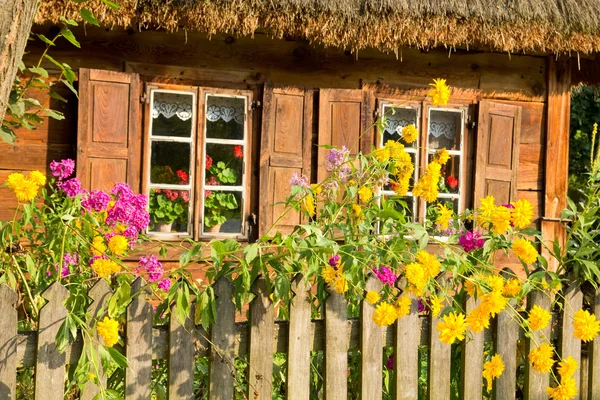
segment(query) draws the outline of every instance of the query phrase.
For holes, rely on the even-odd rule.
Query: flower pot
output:
[[[155,222],[154,225],[154,230],[157,232],[166,233],[170,233],[172,229],[172,224],[174,223],[159,222]]]
[[[220,231],[222,224],[218,224],[211,227],[207,227],[207,231],[212,233],[216,233],[220,232]]]

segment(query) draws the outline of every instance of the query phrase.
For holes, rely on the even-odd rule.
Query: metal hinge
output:
[[[469,117],[468,115],[466,124],[469,129],[475,129],[477,125],[476,121],[474,121],[471,117],[470,115]]]
[[[149,100],[149,98],[146,90],[144,91],[143,91],[140,97],[140,103],[144,104],[148,104]]]
[[[251,102],[251,110],[256,110],[254,109],[262,108],[262,103],[260,101],[256,100]]]

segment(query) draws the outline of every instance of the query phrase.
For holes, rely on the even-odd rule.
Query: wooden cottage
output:
[[[0,143],[0,181],[13,171],[44,169],[52,159],[77,158],[77,173],[86,188],[104,189],[116,181],[126,181],[136,190],[153,195],[167,193],[186,209],[170,227],[155,223],[152,232],[163,239],[229,237],[251,240],[279,218],[292,174],[306,174],[314,182],[326,175],[323,145],[347,146],[352,153],[368,151],[397,136],[402,127],[413,122],[420,132],[418,147],[410,149],[417,165],[415,178],[427,164],[431,151],[446,146],[453,158],[444,172],[448,189],[439,197],[459,211],[476,206],[479,198],[491,194],[504,203],[524,197],[535,205],[535,223],[549,241],[560,234],[559,213],[566,206],[570,88],[595,73],[595,52],[600,50],[600,4],[570,0],[494,2],[490,1],[320,0],[221,0],[189,1],[123,0],[116,12],[99,3],[84,5],[92,8],[103,27],[83,26],[74,29],[81,50],[65,42],[51,49],[52,56],[78,70],[79,99],[71,94],[67,104],[51,103],[67,115],[64,121],[47,120],[37,131],[19,131],[15,147]],[[51,37],[60,16],[77,17],[79,4],[70,0],[46,0],[41,3],[33,31]],[[426,94],[432,78],[445,78],[453,88],[449,105],[434,108]],[[0,220],[10,219],[14,200],[7,188],[0,188]],[[415,217],[425,218],[426,203],[407,197]],[[26,64],[39,59],[42,47],[33,41],[27,50]],[[298,222],[298,215],[287,215],[278,225],[284,232]],[[387,114],[387,127],[380,132],[370,128],[376,117]],[[229,205],[224,209],[212,206],[216,195]]]

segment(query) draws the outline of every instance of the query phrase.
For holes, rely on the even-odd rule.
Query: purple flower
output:
[[[160,263],[155,255],[149,256],[141,256],[138,267],[136,271],[139,275],[140,271],[142,271],[148,275],[148,282],[150,283],[155,282],[161,279],[164,272],[163,268],[162,263]]]
[[[346,157],[349,153],[348,149],[344,145],[341,149],[332,148],[326,158],[327,163],[326,167],[328,171],[332,171],[336,169],[344,163]]]
[[[162,291],[168,292],[170,289],[172,284],[170,279],[168,278],[164,278],[157,284],[158,288],[164,290]]]
[[[307,188],[309,187],[308,178],[308,177],[303,174],[299,177],[298,173],[294,173],[291,178],[290,181],[290,186],[294,186],[295,185]]]
[[[63,278],[67,277],[70,273],[69,267],[68,266],[64,266],[62,269],[61,273],[61,277]]]
[[[397,278],[396,274],[393,273],[389,268],[385,266],[382,266],[378,268],[373,268],[373,272],[383,284],[388,284],[386,285],[392,286],[394,285]]]
[[[514,205],[510,204],[503,204],[502,206],[509,209],[513,209],[515,208]]]
[[[58,186],[68,197],[73,198],[79,194],[86,193],[81,187],[81,183],[78,178],[73,178],[66,181],[60,182]]]
[[[65,180],[73,174],[75,167],[75,161],[71,159],[64,159],[59,162],[53,160],[50,164],[50,168],[53,176],[58,178],[60,180]]]
[[[78,254],[76,253],[70,253],[68,252],[64,254],[63,259],[63,266],[74,265],[76,265],[78,262]]]
[[[98,190],[93,190],[89,193],[88,193],[82,201],[82,206],[88,211],[92,211],[99,212],[107,208],[110,201],[110,195],[104,191]]]
[[[483,247],[485,243],[485,239],[481,239],[481,234],[478,232],[474,232],[468,231],[458,238],[459,243],[462,247],[465,252],[470,252],[479,249]]]
[[[418,312],[429,312],[430,308],[429,307],[429,302],[430,301],[426,300],[424,302],[422,298],[419,298],[418,305]]]
[[[340,261],[340,256],[338,255],[333,255],[328,261],[329,265],[337,269],[338,265]]]
[[[135,196],[132,191],[128,184],[124,183],[116,183],[112,190],[111,188],[111,193],[117,197],[118,199],[123,200],[130,202],[134,197]]]
[[[393,370],[394,366],[394,354],[392,353],[388,358],[386,362],[386,368],[390,370]]]

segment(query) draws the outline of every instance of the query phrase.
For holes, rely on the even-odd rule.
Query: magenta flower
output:
[[[82,206],[88,211],[92,211],[99,212],[107,208],[110,201],[110,195],[104,191],[98,190],[93,190],[87,194],[82,201]]]
[[[421,298],[419,298],[418,305],[418,312],[429,312],[430,310],[429,305],[429,301],[427,300],[423,301],[423,299]]]
[[[392,353],[389,357],[386,362],[386,368],[390,370],[393,370],[394,366],[394,354]]]
[[[81,183],[78,178],[72,178],[68,180],[61,182],[57,182],[57,186],[70,198],[75,198],[79,194],[87,193],[81,188]]]
[[[75,169],[75,161],[71,159],[64,159],[59,162],[53,160],[50,164],[50,168],[53,176],[58,178],[60,180],[64,180],[71,176]]]
[[[332,267],[337,269],[337,268],[339,265],[340,260],[340,256],[338,255],[333,255],[328,261],[329,265]]]
[[[143,272],[147,274],[149,283],[155,282],[161,279],[164,273],[164,271],[161,261],[160,263],[155,255],[149,256],[141,256],[136,272],[137,273]]]
[[[158,288],[163,290],[163,291],[167,292],[170,290],[172,283],[170,279],[168,278],[164,278],[157,284]]]
[[[459,243],[462,247],[465,252],[470,252],[479,249],[483,247],[485,243],[485,239],[481,239],[481,234],[478,232],[474,232],[468,231],[458,238]]]
[[[373,272],[383,284],[388,284],[386,285],[392,286],[396,283],[397,275],[392,272],[389,268],[385,266],[382,266],[378,268],[373,268]]]
[[[294,186],[295,185],[307,188],[309,187],[309,182],[308,177],[307,177],[303,174],[299,177],[298,173],[294,173],[291,178],[290,181],[290,186]]]

